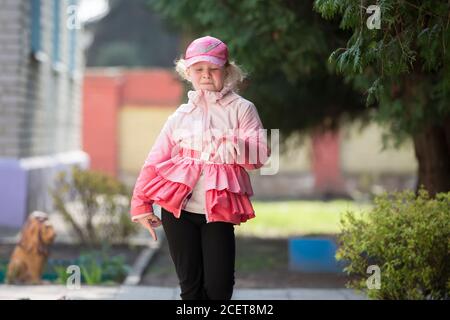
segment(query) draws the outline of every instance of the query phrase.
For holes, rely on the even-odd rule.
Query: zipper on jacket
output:
[[[201,150],[201,154],[203,154],[204,150],[204,138],[206,126],[207,118],[208,115],[207,111],[208,106],[207,105],[207,101],[205,97],[204,98],[204,106],[202,114],[202,139]],[[206,206],[206,189],[204,192],[205,208],[204,207],[205,212],[205,216],[207,224],[209,222],[209,218]],[[204,166],[204,162],[201,162],[201,170],[200,175],[203,175]]]

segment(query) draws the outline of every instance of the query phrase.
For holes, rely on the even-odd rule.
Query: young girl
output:
[[[260,118],[254,104],[233,92],[244,77],[242,71],[232,62],[228,61],[228,49],[225,43],[214,37],[206,36],[193,41],[187,48],[185,58],[176,61],[176,70],[184,79],[189,81],[195,90],[188,92],[188,103],[182,105],[169,117],[143,165],[135,186],[131,203],[132,220],[141,223],[156,241],[154,229],[162,223],[181,288],[181,299],[203,299],[226,300],[231,299],[234,285],[235,243],[234,226],[255,217],[249,197],[254,195],[247,170],[258,169],[264,165],[270,153]],[[153,214],[152,203],[161,206],[161,220]]]

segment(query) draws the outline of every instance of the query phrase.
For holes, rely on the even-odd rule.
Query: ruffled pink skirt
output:
[[[218,221],[229,222],[235,224],[239,224],[255,217],[255,214],[251,203],[249,197],[253,195],[253,192],[248,174],[241,166],[234,164],[207,164],[203,164],[203,169],[205,177],[205,193],[206,209],[209,222]],[[200,163],[194,160],[186,158],[180,158],[178,162],[172,159],[157,165],[155,169],[157,176],[144,186],[143,192],[146,197],[175,215],[176,217],[180,216],[184,201],[193,188],[200,175],[202,167]]]

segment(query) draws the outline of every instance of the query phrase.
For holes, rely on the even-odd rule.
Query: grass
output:
[[[264,239],[264,240],[246,237],[238,237],[236,245],[236,268],[241,272],[250,272],[265,271],[283,268],[287,266],[288,259],[287,252],[287,244],[286,240],[274,239]]]
[[[336,200],[327,202],[319,201],[283,201],[271,202],[253,201],[256,218],[250,220],[235,229],[237,236],[273,237],[284,237],[299,236],[309,234],[336,234],[340,232],[340,216],[348,210],[356,212],[366,211],[371,208],[371,204],[359,204],[355,202],[346,200]]]

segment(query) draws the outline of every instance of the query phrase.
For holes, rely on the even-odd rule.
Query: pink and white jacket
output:
[[[186,198],[191,193],[201,174],[203,174],[205,189],[206,221],[210,222],[221,221],[239,224],[256,216],[249,198],[254,194],[247,171],[262,167],[270,155],[266,134],[256,108],[253,103],[241,97],[228,87],[224,87],[220,92],[202,90],[188,91],[189,102],[181,105],[167,120],[149,154],[136,181],[131,202],[131,215],[133,221],[152,213],[152,203],[159,205],[179,218]]]

